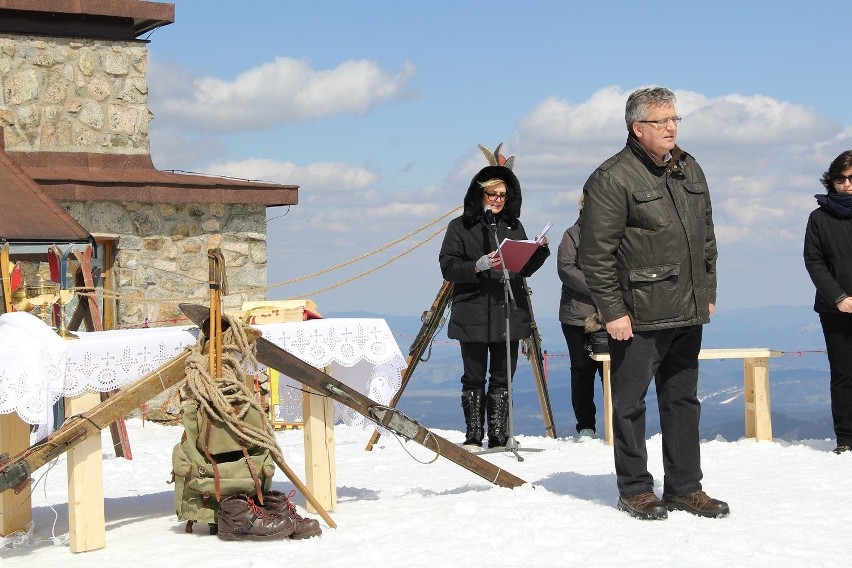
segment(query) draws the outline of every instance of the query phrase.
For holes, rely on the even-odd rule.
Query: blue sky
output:
[[[436,261],[446,218],[394,246],[346,268],[284,286],[278,285],[348,261],[392,243],[460,206],[469,180],[485,163],[477,143],[512,154],[525,199],[521,218],[530,236],[550,220],[553,256],[531,280],[536,316],[556,316],[559,293],[554,254],[562,232],[575,221],[581,187],[594,168],[621,148],[627,135],[622,113],[627,95],[638,87],[661,84],[675,91],[683,120],[677,142],[701,162],[709,181],[720,251],[718,310],[782,304],[811,304],[814,291],[800,260],[804,227],[821,187],[817,179],[836,155],[852,146],[852,106],[849,102],[848,25],[852,18],[852,3],[841,1],[588,2],[558,1],[264,1],[176,0],[176,22],[149,34],[149,85],[152,155],[158,168],[202,172],[300,185],[300,204],[268,211],[269,298],[312,297],[322,312],[360,311],[417,316],[430,305],[443,281]],[[380,270],[371,269],[415,249]],[[340,284],[369,270],[368,276]]]

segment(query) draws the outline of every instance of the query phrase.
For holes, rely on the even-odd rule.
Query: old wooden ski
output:
[[[68,329],[77,330],[74,326],[77,321],[78,313],[82,315],[89,331],[103,331],[102,317],[96,296],[95,276],[98,269],[93,270],[92,261],[93,248],[87,245],[84,251],[74,250],[73,254],[79,265],[75,279],[75,285],[79,288],[78,301],[78,308],[72,316]],[[120,417],[110,425],[110,431],[116,456],[131,460],[133,458],[124,418]],[[103,401],[114,395],[117,391],[101,392],[101,400]],[[82,286],[77,282],[78,278],[82,281]]]
[[[537,390],[545,428],[545,434],[552,439],[557,437],[548,390],[541,346],[541,337],[533,313],[531,291],[524,277],[522,280],[524,289],[527,295],[532,327],[532,331],[529,337],[523,340],[524,351],[531,365],[533,377]]]
[[[433,338],[441,323],[452,293],[453,286],[449,281],[444,281],[430,309],[422,314],[421,319],[423,323],[421,329],[409,348],[409,353],[406,363],[407,365],[402,374],[400,387],[389,402],[388,406],[396,407],[417,365],[422,359],[423,355],[431,344]],[[377,428],[372,435],[365,449],[370,452],[380,436],[380,432]]]
[[[358,412],[383,427],[407,440],[412,440],[490,482],[502,487],[512,488],[525,484],[523,480],[430,431],[423,426],[392,407],[380,404],[305,362],[262,337],[256,341],[256,357],[259,362]],[[181,311],[194,323],[202,328],[206,327],[209,311],[207,307],[190,304],[180,304]]]

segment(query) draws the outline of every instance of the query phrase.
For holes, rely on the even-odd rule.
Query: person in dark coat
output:
[[[492,228],[485,212],[486,207],[490,207],[498,239],[526,240],[527,236],[520,219],[522,197],[520,183],[510,168],[503,165],[490,165],[479,171],[472,179],[465,195],[463,214],[449,222],[439,255],[439,262],[443,278],[453,285],[448,337],[459,341],[463,365],[461,401],[466,423],[465,447],[472,450],[482,447],[485,414],[487,410],[488,448],[503,447],[507,442],[508,400],[508,375],[506,345],[506,310],[504,297],[503,270],[498,258],[489,256],[497,249]],[[516,371],[519,341],[532,333],[529,301],[523,287],[522,277],[531,276],[550,254],[546,239],[519,273],[510,273],[510,284],[514,300],[509,312],[509,335],[512,372]]]
[[[676,113],[674,93],[662,87],[635,90],[627,99],[624,116],[629,134],[625,148],[595,169],[582,190],[585,197],[579,254],[589,291],[609,334],[615,468],[619,495],[618,508],[639,519],[666,519],[670,510],[682,510],[705,517],[725,517],[731,512],[727,503],[710,497],[702,490],[699,426],[700,402],[697,396],[698,369],[703,330],[715,308],[717,251],[709,189],[704,173],[693,157],[676,146],[679,118]],[[647,390],[654,381],[661,428],[664,479],[662,500],[654,492],[654,478],[649,471],[645,434]]]
[[[587,318],[595,313],[595,307],[579,262],[578,254],[583,204],[584,200],[581,194],[579,205],[580,213],[574,225],[566,230],[559,245],[557,255],[557,273],[562,283],[559,310],[559,319],[569,352],[571,387],[571,400],[576,422],[576,429],[579,439],[594,438],[596,431],[596,407],[594,401],[595,375],[603,376],[603,364],[590,358],[590,353],[586,348],[587,333],[585,328]]]
[[[852,296],[852,213],[852,150],[847,150],[835,158],[820,179],[828,194],[815,194],[819,207],[809,215],[804,242],[804,260],[806,268],[816,288],[814,310],[818,313],[825,340],[830,369],[831,409],[837,445],[833,451],[838,454],[852,451]]]

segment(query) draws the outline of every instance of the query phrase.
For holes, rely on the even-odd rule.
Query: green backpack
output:
[[[174,446],[172,459],[175,507],[178,519],[187,521],[186,532],[192,532],[192,523],[199,522],[209,523],[214,534],[213,526],[217,521],[219,503],[222,499],[239,493],[259,498],[270,490],[275,469],[275,465],[269,450],[259,446],[248,446],[223,422],[211,418],[195,401],[183,406],[182,421],[185,430],[180,442]],[[254,408],[250,408],[243,420],[261,429],[264,417]]]

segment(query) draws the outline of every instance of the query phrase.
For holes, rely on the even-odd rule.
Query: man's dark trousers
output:
[[[648,460],[645,437],[645,397],[652,378],[655,382],[661,425],[664,474],[663,493],[681,496],[701,489],[700,443],[699,436],[700,403],[697,397],[698,359],[702,337],[702,325],[640,332],[634,332],[634,337],[627,341],[610,341],[615,463],[618,489],[622,496],[629,496],[653,490],[653,478],[647,467]]]

